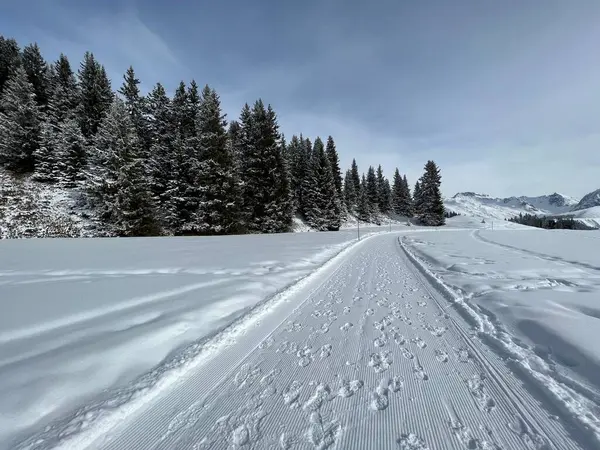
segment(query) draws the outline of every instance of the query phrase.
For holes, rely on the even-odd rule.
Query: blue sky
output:
[[[76,67],[85,50],[91,50],[106,67],[115,87],[120,86],[122,74],[131,63],[146,89],[159,80],[172,91],[181,79],[216,87],[229,118],[236,118],[244,102],[253,102],[258,96],[274,106],[286,136],[302,132],[309,137],[334,135],[345,170],[355,156],[360,169],[381,163],[389,176],[396,165],[414,183],[427,159],[434,159],[442,169],[444,195],[469,190],[498,196],[539,195],[556,191],[578,197],[600,186],[600,0],[526,0],[423,0],[305,0],[298,3],[278,0],[180,1],[104,0],[24,0],[0,3],[0,28],[5,36],[15,37],[22,45],[36,40],[47,58],[53,60],[63,51]]]

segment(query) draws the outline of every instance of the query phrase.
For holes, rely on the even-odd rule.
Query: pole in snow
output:
[[[360,224],[359,226],[360,221],[357,215],[357,237],[359,241],[360,239]]]

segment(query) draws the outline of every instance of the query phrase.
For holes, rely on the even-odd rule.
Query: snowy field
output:
[[[558,404],[566,416],[576,416],[581,424],[598,435],[600,428],[600,327],[600,233],[596,231],[539,230],[533,229],[493,231],[488,229],[450,235],[431,233],[408,236],[403,239],[404,245],[431,274],[457,303],[457,308],[470,317],[485,340],[509,359],[518,363],[517,369],[524,370],[524,375],[548,393],[549,398]]]
[[[538,230],[503,221],[481,223],[481,219],[455,217],[442,229],[395,226],[390,234],[385,227],[363,230],[371,234],[355,246],[356,231],[207,238],[0,241],[0,449],[292,449],[510,450],[515,449],[560,450],[600,448],[600,326],[600,233]]]
[[[139,390],[148,388],[160,379],[163,372],[180,364],[182,353],[193,351],[189,344],[197,344],[241,316],[249,309],[311,272],[356,239],[356,230],[334,233],[301,233],[272,236],[260,235],[219,238],[5,240],[0,243],[0,400],[0,449],[14,437],[46,423],[90,401],[98,401],[98,394],[106,390],[129,387],[122,392],[104,393],[114,397],[114,403],[125,402]],[[364,229],[368,234],[382,229]]]

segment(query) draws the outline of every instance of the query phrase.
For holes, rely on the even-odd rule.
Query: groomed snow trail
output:
[[[101,439],[85,443],[89,448],[145,450],[150,449],[388,449],[417,450],[456,449],[507,450],[511,449],[562,450],[586,448],[585,439],[536,389],[514,377],[505,362],[477,338],[467,323],[425,279],[401,249],[395,233],[371,237],[350,251],[347,257],[318,282],[292,294],[290,301],[296,302],[277,325],[266,319],[247,336],[137,411],[124,415],[121,423],[107,431]],[[261,336],[255,346],[252,338]]]

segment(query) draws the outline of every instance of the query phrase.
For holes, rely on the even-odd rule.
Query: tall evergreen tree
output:
[[[367,199],[371,213],[375,215],[378,211],[379,197],[379,192],[375,170],[371,165],[368,169],[366,179],[366,191]]]
[[[205,85],[202,93],[196,127],[199,135],[200,146],[199,177],[198,182],[200,189],[200,201],[196,219],[198,230],[201,234],[230,234],[240,231],[240,218],[241,196],[231,152],[227,144],[227,137],[225,116],[221,113],[220,98],[214,90]]]
[[[1,34],[0,37],[0,97],[2,93],[5,85],[9,78],[11,78],[16,70],[21,64],[21,54],[19,46],[15,39],[4,38]]]
[[[83,181],[83,176],[87,162],[87,150],[86,141],[79,126],[77,119],[73,116],[62,124],[60,133],[54,143],[56,152],[58,179],[60,183],[68,187],[76,186],[78,182]]]
[[[40,122],[39,144],[33,155],[35,162],[35,171],[33,175],[33,180],[48,183],[53,183],[57,181],[61,178],[61,174],[59,166],[59,156],[57,152],[57,141],[61,132],[54,127],[49,122]]]
[[[123,77],[123,83],[118,92],[122,95],[126,106],[140,142],[142,152],[146,155],[149,150],[151,143],[146,116],[147,109],[145,99],[140,93],[139,85],[140,81],[136,76],[133,67],[130,66]]]
[[[89,172],[89,185],[92,202],[100,213],[100,217],[114,233],[124,236],[155,235],[159,232],[155,217],[155,212],[144,164],[140,154],[140,144],[128,110],[123,101],[117,98],[113,101],[107,114],[103,120],[93,141],[92,154],[92,166]]]
[[[413,202],[410,190],[410,186],[409,186],[406,175],[404,175],[402,181],[402,207],[403,215],[407,217],[412,217],[414,213],[413,210]]]
[[[371,219],[371,212],[372,208],[369,202],[368,194],[367,181],[364,174],[363,174],[359,189],[357,209],[357,216],[358,220],[365,222],[369,222]]]
[[[79,105],[80,95],[78,84],[68,58],[62,53],[58,60],[54,63],[50,85],[49,114],[48,121],[52,123],[54,126],[58,126],[66,120],[74,116]]]
[[[35,101],[35,96],[32,84],[28,80],[25,70],[21,67],[17,67],[13,75],[5,85],[3,94],[0,100],[0,164],[9,170],[18,173],[25,173],[34,171],[34,155],[40,144],[41,123],[40,116],[40,111]]]
[[[280,137],[276,115],[270,106],[265,108],[262,100],[257,100],[251,111],[245,106],[240,117],[241,133],[241,143],[243,150],[242,172],[244,191],[244,214],[249,232],[281,232],[288,231],[291,225],[293,209],[290,186],[288,169],[282,154],[279,141]]]
[[[149,144],[148,168],[150,176],[150,186],[153,198],[158,210],[159,218],[165,227],[168,204],[168,199],[166,194],[173,176],[173,142],[175,138],[175,127],[171,101],[162,84],[157,83],[147,96],[145,102],[147,129],[147,137]]]
[[[415,184],[413,198],[413,211],[414,215],[418,217],[421,214],[422,210],[422,204],[423,202],[421,194],[421,185],[419,180]]]
[[[307,186],[310,186],[305,193],[307,203],[306,218],[309,225],[314,228],[320,231],[333,230],[338,230],[341,224],[341,213],[334,178],[329,159],[321,139],[317,137],[314,144]]]
[[[357,197],[356,198],[358,201],[358,196],[360,192],[361,188],[361,180],[356,161],[353,159],[351,166],[351,180],[353,184],[354,188],[354,192],[355,192]]]
[[[290,170],[290,181],[293,198],[294,208],[295,213],[305,217],[305,212],[304,208],[305,204],[303,197],[303,189],[308,171],[308,159],[305,151],[303,139],[295,135],[293,135],[288,146],[288,158]]]
[[[358,194],[355,190],[355,186],[352,178],[352,174],[350,168],[346,172],[344,179],[344,188],[343,186],[344,199],[347,211],[351,211],[355,206],[357,202]]]
[[[22,59],[22,63],[27,75],[29,81],[32,85],[35,96],[36,103],[40,107],[41,111],[45,111],[49,101],[50,95],[50,74],[49,67],[42,55],[37,43],[26,46],[23,50]]]
[[[113,98],[113,94],[110,83],[105,70],[95,59],[92,53],[86,52],[78,74],[80,89],[79,115],[80,125],[83,133],[86,138],[90,138],[96,133],[101,122],[105,116],[112,103]]]
[[[390,208],[390,197],[389,186],[386,182],[381,165],[379,165],[376,172],[377,198],[377,206],[380,212],[384,213],[388,213]]]
[[[433,161],[429,160],[425,166],[425,172],[421,178],[419,199],[420,197],[419,221],[425,225],[434,226],[445,225],[444,208],[443,201],[440,189],[441,183],[441,177],[439,169]]]
[[[403,180],[399,172],[398,168],[396,168],[394,173],[392,189],[392,193],[391,202],[392,212],[397,215],[403,215],[404,211],[403,206],[403,201],[404,189]]]
[[[339,163],[339,156],[337,152],[335,143],[332,136],[328,136],[326,146],[326,150],[327,156],[329,160],[337,194],[340,199],[342,195],[342,185],[343,181]]]

